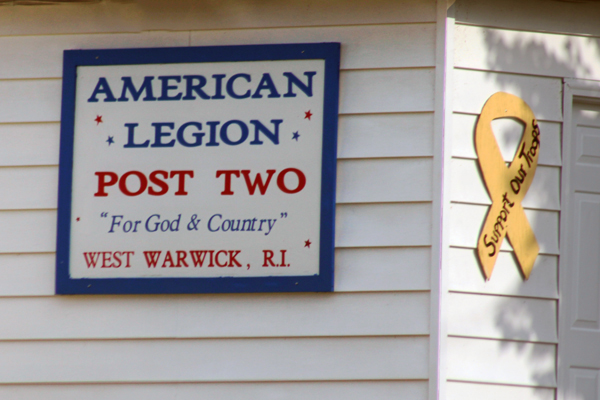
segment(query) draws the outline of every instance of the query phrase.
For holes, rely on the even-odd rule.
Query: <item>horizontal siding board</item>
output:
[[[517,0],[508,0],[501,2],[481,2],[477,0],[465,0],[456,4],[456,12],[455,17],[457,22],[494,27],[502,27],[510,29],[531,31],[568,32],[600,35],[600,27],[597,22],[600,18],[600,10],[594,1],[584,2],[574,5],[569,2],[549,2],[545,0],[532,0],[525,2]]]
[[[450,218],[450,223],[452,227],[452,234],[450,237],[450,245],[460,247],[475,248],[489,208],[488,206],[474,205],[455,203],[451,205]],[[558,241],[559,225],[559,211],[545,211],[525,209],[525,213],[537,239],[542,254],[559,255]],[[501,249],[506,250],[512,250],[508,240],[504,240]]]
[[[489,196],[477,161],[473,160],[457,159],[452,159],[451,164],[450,180],[451,190],[450,197],[452,201],[488,205],[492,204]],[[559,167],[550,167],[538,166],[535,172],[535,176],[531,185],[522,203],[524,207],[560,211],[560,175],[561,171]]]
[[[435,23],[419,24],[373,25],[332,27],[226,30],[217,30],[193,32],[156,32],[73,35],[24,36],[8,36],[0,37],[0,44],[5,56],[0,62],[0,79],[39,78],[62,78],[62,55],[64,50],[73,49],[97,49],[194,46],[281,43],[296,43],[332,41],[343,43],[341,62],[341,69],[419,67],[434,67]]]
[[[496,400],[517,399],[521,400],[555,400],[555,389],[550,388],[526,387],[498,385],[482,384],[462,382],[446,382],[446,400],[453,400],[477,399]]]
[[[8,80],[0,81],[0,123],[29,122],[55,122],[60,120],[61,94],[61,87],[62,81],[59,79],[46,79],[44,80]]]
[[[51,295],[55,294],[55,255],[52,253],[43,253],[41,254],[0,254],[0,275],[4,277],[0,281],[0,296],[30,296]]]
[[[457,67],[537,75],[585,79],[600,79],[600,66],[597,61],[600,56],[600,39],[596,37],[552,34],[553,33],[518,31],[467,25],[456,25],[455,36],[454,62]]]
[[[300,0],[287,1],[274,7],[272,3],[227,0],[214,3],[207,1],[175,0],[167,3],[123,2],[92,4],[66,4],[31,7],[6,7],[0,15],[0,35],[81,33],[98,32],[133,32],[148,30],[230,29],[295,26],[347,25],[361,24],[435,22],[436,18],[436,3],[432,1],[406,0],[397,1],[375,0],[369,3],[357,2],[350,3],[340,0],[307,3]]]
[[[0,385],[0,398],[26,400],[107,400],[130,400],[134,399],[155,400],[188,400],[207,399],[230,400],[254,400],[259,399],[304,400],[309,398],[313,400],[360,400],[364,399],[393,400],[398,399],[427,400],[427,382],[399,381],[381,381],[379,382],[277,382],[229,383],[175,383],[169,384],[161,383],[139,384],[114,384],[22,385]]]
[[[390,68],[421,67],[433,67],[435,63],[435,23],[415,24],[375,25],[345,26],[330,27],[259,29],[208,31],[195,31],[190,33],[190,42],[191,46],[253,44],[278,43],[340,42],[342,45],[340,65],[342,69]]]
[[[335,255],[335,292],[392,291],[420,291],[429,289],[430,248],[355,248],[337,249]],[[0,296],[46,296],[54,294],[55,268],[55,257],[53,253],[43,253],[41,254],[0,254],[0,274],[3,278],[0,282]]]
[[[0,79],[47,78],[61,78],[63,74],[62,68],[63,60],[63,51],[71,49],[100,49],[123,48],[164,47],[189,46],[189,32],[155,32],[105,34],[70,35],[26,36],[6,36],[0,37],[0,45],[5,56],[0,62]]]
[[[490,280],[486,281],[482,273],[475,249],[450,248],[448,254],[448,289],[452,291],[474,293],[508,295],[557,299],[558,295],[557,281],[558,273],[558,256],[539,255],[536,259],[532,272],[528,280],[523,280],[514,254],[503,251],[499,254]]]
[[[418,157],[432,156],[433,113],[418,113],[416,114],[382,114],[360,115],[340,115],[339,120],[338,143],[338,159],[350,158]],[[58,122],[45,123],[0,124],[0,135],[3,145],[0,149],[0,157],[3,166],[58,165],[60,126]]]
[[[458,69],[454,69],[454,92],[453,103],[455,112],[479,114],[488,98],[493,94],[500,91],[507,92],[521,97],[532,109],[536,118],[545,120],[558,122],[562,121],[562,80],[557,78],[551,78],[535,76],[529,76],[495,72]]]
[[[401,157],[433,156],[433,113],[407,113],[401,114],[342,115],[339,118],[338,139],[338,158]]]
[[[397,246],[429,246],[431,242],[430,230],[431,226],[431,205],[422,203],[392,204],[345,204],[336,206],[336,247]],[[0,211],[0,253],[54,252],[55,248],[56,222],[56,210],[29,210],[27,211]]]
[[[432,160],[427,158],[423,159],[410,159],[347,160],[338,162],[337,193],[337,203],[344,203],[382,202],[401,201],[431,201],[431,180]],[[0,210],[46,209],[57,207],[58,167],[44,167],[20,167],[0,168],[0,187],[4,188],[4,195],[0,200]]]
[[[490,340],[467,338],[449,337],[447,341],[447,379],[452,380],[493,383],[499,384],[556,387],[556,345],[533,343]]]
[[[337,249],[335,253],[335,291],[384,291],[407,290],[429,290],[430,284],[431,249],[427,247],[419,248],[353,248]]]
[[[270,337],[428,335],[429,294],[425,292],[381,292],[376,293],[318,294],[189,295],[181,296],[83,296],[17,297],[0,299],[0,319],[12,322],[0,325],[0,340],[142,339],[163,338]]]
[[[0,139],[3,143],[0,147],[0,155],[1,165],[10,166],[58,165],[59,153],[60,123],[29,123],[27,124],[0,124]]]
[[[430,112],[434,110],[433,102],[434,82],[434,68],[423,68],[421,69],[358,70],[346,71],[340,74],[340,114],[401,112]]]
[[[433,68],[418,69],[353,70],[340,72],[340,113],[399,112],[414,112],[433,111]],[[0,123],[29,122],[55,122],[60,120],[61,79],[36,79],[34,80],[6,80],[0,81]]]
[[[407,338],[399,337],[359,338],[297,338],[261,339],[150,340],[137,341],[125,340],[93,341],[28,341],[0,343],[0,382],[5,383],[127,382],[246,381],[269,381],[387,379],[426,379],[428,375],[428,339],[424,337]]]
[[[475,130],[478,115],[454,113],[452,119],[453,128],[452,147],[452,156],[457,157],[471,159],[477,159],[474,140]],[[555,166],[562,166],[561,160],[562,144],[561,132],[562,124],[556,122],[538,121],[541,133],[541,144],[538,162],[538,165]],[[513,161],[513,157],[508,157],[504,160],[508,162]],[[504,141],[497,141],[500,146],[504,147]]]
[[[4,210],[52,208],[57,208],[58,178],[58,167],[20,167],[0,168],[0,185],[3,189],[3,195],[0,199],[0,210]]]
[[[548,299],[514,298],[503,296],[485,296],[474,294],[450,293],[447,298],[448,304],[447,311],[448,335],[498,339],[519,340],[524,341],[553,343],[557,342],[557,301]]]
[[[419,201],[432,201],[432,158],[411,158],[409,159],[344,160],[338,162],[337,177],[336,203],[344,203]],[[0,184],[2,181],[1,170],[0,172]]]
[[[0,211],[0,253],[54,252],[55,251],[56,235],[56,210],[32,210],[30,211]]]
[[[336,247],[398,246],[431,246],[431,204],[409,203],[407,204],[355,204],[337,205],[336,210]]]

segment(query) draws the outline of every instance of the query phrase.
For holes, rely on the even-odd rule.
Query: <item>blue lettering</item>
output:
[[[278,120],[270,120],[274,125],[274,132],[270,131],[267,127],[257,120],[250,120],[250,123],[254,125],[255,129],[254,140],[249,143],[252,145],[259,145],[264,143],[259,139],[259,133],[261,132],[270,140],[275,144],[279,144],[279,125],[284,121],[280,119]]]
[[[135,128],[140,124],[137,123],[127,123],[123,125],[128,128],[128,142],[122,147],[129,148],[144,148],[148,147],[150,141],[148,140],[142,143],[138,144],[137,145],[134,141],[134,132]]]
[[[138,101],[141,95],[145,90],[146,94],[143,101],[155,101],[156,99],[153,94],[152,82],[155,76],[146,76],[139,90],[136,89],[131,77],[122,77],[123,85],[121,96],[118,100],[120,102],[125,102],[130,100],[127,97],[127,91],[129,91],[134,100],[134,101]]]
[[[253,98],[262,98],[261,91],[264,90],[270,90],[269,98],[277,98],[281,97],[277,91],[274,83],[269,73],[264,73],[262,78],[252,97]]]
[[[294,85],[305,93],[308,97],[312,97],[312,77],[317,73],[314,71],[310,71],[308,72],[304,72],[304,75],[308,77],[308,82],[309,83],[305,84],[291,72],[285,72],[282,74],[288,78],[288,92],[283,97],[296,97],[296,95],[292,89]]]
[[[220,214],[216,214],[212,216],[211,217],[208,222],[208,226],[207,226],[209,231],[214,232],[218,231],[219,229],[219,228],[218,225],[216,229],[212,229],[211,226],[212,219],[218,216],[221,220],[222,219],[222,215]]]
[[[91,96],[87,101],[90,102],[98,102],[97,95],[100,94],[104,94],[105,96],[104,102],[115,102],[116,100],[107,81],[105,77],[100,77],[96,86]]]
[[[158,99],[159,101],[180,100],[182,96],[182,93],[178,93],[174,96],[169,96],[169,90],[179,89],[177,85],[169,85],[169,80],[173,80],[178,83],[181,81],[181,76],[159,76],[158,79],[160,79],[162,84],[161,87],[161,95]]]

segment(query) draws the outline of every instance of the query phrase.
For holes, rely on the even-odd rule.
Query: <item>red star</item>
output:
[[[97,126],[98,124],[103,122],[102,120],[102,116],[98,115],[97,116],[94,120],[96,123],[97,121]]]
[[[304,119],[308,119],[310,120],[312,115],[313,115],[310,110],[306,112],[305,111],[305,115]]]
[[[310,248],[311,243],[310,240],[306,240],[305,242],[305,246],[303,247],[307,247]]]

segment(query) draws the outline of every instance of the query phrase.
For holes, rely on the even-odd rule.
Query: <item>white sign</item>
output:
[[[339,46],[332,44],[204,48],[74,51],[65,53],[65,64],[75,72],[64,79],[57,273],[57,293],[150,293],[173,292],[300,291],[331,290],[333,263],[333,210],[335,179],[335,153]],[[307,55],[311,52],[326,53],[321,57]],[[297,58],[289,57],[290,52],[299,53]],[[76,95],[69,99],[69,89]]]

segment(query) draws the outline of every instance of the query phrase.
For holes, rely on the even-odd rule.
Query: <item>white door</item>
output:
[[[559,399],[564,400],[600,400],[600,103],[578,101],[576,97],[573,103],[572,112],[571,137],[566,136],[570,154],[565,154],[565,188],[563,202],[567,206],[563,210],[564,236],[562,253],[560,282],[561,298],[561,328],[559,340]]]

